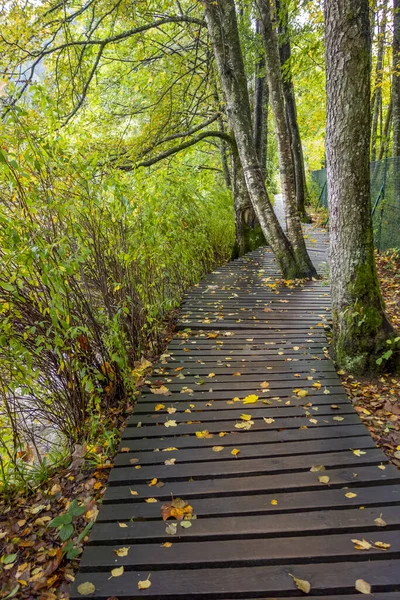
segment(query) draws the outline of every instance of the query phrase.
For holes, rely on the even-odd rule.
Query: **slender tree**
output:
[[[378,26],[378,46],[374,89],[372,99],[372,114],[371,137],[371,161],[376,161],[377,149],[378,125],[380,116],[382,112],[382,93],[383,71],[383,66],[385,46],[387,18],[388,0],[384,0],[381,9],[381,14]]]
[[[396,157],[400,156],[400,0],[393,0],[394,17],[393,18],[393,40],[392,44],[393,66],[392,89],[392,111],[393,133],[393,156]]]
[[[291,147],[291,139],[285,109],[285,102],[277,33],[272,19],[271,8],[269,0],[256,0],[259,12],[264,49],[267,68],[267,76],[269,91],[277,138],[282,191],[284,196],[285,204],[285,210],[288,236],[292,245],[298,261],[306,268],[310,268],[311,261],[308,256],[302,231],[299,211],[297,206],[295,169]]]
[[[258,44],[260,35],[260,23],[257,18],[255,27],[256,37],[256,41],[258,52],[255,65],[254,90],[254,108],[253,112],[254,134],[254,138],[257,154],[265,180],[267,169],[266,170],[267,157],[268,133],[268,115],[269,91],[265,73],[266,69],[264,53],[262,48],[258,48]]]
[[[327,129],[326,134],[327,172],[329,191],[331,278],[332,285],[333,343],[336,359],[339,365],[355,372],[368,371],[377,367],[376,360],[388,347],[386,343],[393,331],[386,317],[375,266],[371,209],[369,163],[370,141],[370,77],[371,73],[369,8],[368,0],[325,0],[325,24],[327,95]]]
[[[296,196],[298,209],[301,219],[306,222],[310,222],[310,219],[306,212],[307,187],[304,164],[304,159],[299,126],[297,116],[297,111],[294,87],[291,66],[291,44],[288,23],[289,19],[288,4],[288,0],[276,0],[276,6],[279,28],[279,49],[281,64],[283,75],[283,90],[285,99],[286,113],[288,126],[291,142],[291,147],[293,158],[295,174]]]
[[[265,185],[254,142],[249,98],[236,17],[235,0],[203,0],[206,22],[213,49],[222,88],[225,96],[228,121],[234,134],[250,198],[264,234],[274,253],[284,277],[310,277],[316,274],[306,249],[300,222],[295,204],[293,210],[293,195],[289,200],[288,218],[289,233],[292,234],[290,242],[286,237],[273,210]]]

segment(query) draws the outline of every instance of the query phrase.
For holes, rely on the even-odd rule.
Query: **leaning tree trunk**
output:
[[[276,0],[276,8],[278,13],[280,41],[279,50],[281,65],[283,72],[283,89],[286,106],[286,113],[291,141],[291,147],[294,165],[297,206],[301,219],[305,222],[310,222],[310,218],[306,212],[307,186],[305,173],[303,152],[299,127],[298,125],[296,104],[294,88],[291,70],[291,47],[288,29],[288,15],[287,0]]]
[[[383,63],[385,44],[387,17],[387,0],[383,3],[382,10],[382,15],[379,23],[378,36],[378,48],[374,89],[372,101],[372,115],[371,138],[371,162],[376,161],[377,149],[378,123],[382,108],[382,92],[383,70]]]
[[[258,247],[265,244],[265,238],[263,234],[249,195],[241,163],[237,149],[233,147],[231,152],[232,162],[232,174],[234,206],[235,215],[236,235],[235,243],[232,258],[236,258],[256,249]]]
[[[308,254],[303,236],[299,212],[297,206],[295,175],[294,163],[291,148],[291,139],[285,112],[285,104],[277,35],[272,22],[270,0],[257,0],[262,29],[262,33],[267,69],[267,76],[269,91],[277,138],[282,192],[284,196],[288,236],[292,245],[298,262],[305,271],[311,271],[315,276],[315,271]]]
[[[263,54],[257,58],[255,65],[254,107],[253,113],[254,135],[254,140],[258,158],[263,174],[265,181],[267,172],[267,154],[268,132],[268,114],[269,92],[265,72],[265,59]],[[260,32],[260,25],[258,19],[256,22],[256,43],[258,43],[258,35]]]
[[[368,0],[325,0],[325,36],[327,85],[327,129],[326,133],[327,173],[329,192],[330,240],[333,329],[333,345],[336,359],[339,365],[352,372],[367,372],[377,368],[376,360],[387,348],[386,341],[393,332],[386,318],[375,265],[371,209],[369,163],[370,137],[370,32]]]
[[[234,0],[203,0],[206,22],[214,53],[222,88],[225,96],[228,120],[234,135],[250,198],[264,234],[274,253],[283,276],[288,278],[305,277],[311,277],[316,273],[310,260],[301,260],[303,257],[293,250],[292,246],[283,231],[273,210],[265,185],[262,173],[255,149],[252,127],[250,105],[237,25]]]
[[[400,156],[400,0],[393,0],[394,13],[393,28],[393,41],[392,45],[393,63],[392,92],[392,111],[393,133],[393,156],[396,157]]]

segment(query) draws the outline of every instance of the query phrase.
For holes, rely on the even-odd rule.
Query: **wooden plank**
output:
[[[400,486],[387,484],[369,487],[351,487],[352,496],[348,497],[346,495],[349,491],[348,486],[335,489],[326,488],[311,491],[279,492],[272,492],[265,494],[228,496],[211,498],[197,498],[192,502],[195,507],[195,514],[199,517],[262,514],[323,510],[328,509],[339,509],[364,506],[379,506],[398,505],[400,501]],[[98,522],[160,519],[160,503],[146,503],[132,495],[123,503],[106,503],[101,506],[97,519]],[[273,499],[277,504],[272,504]]]
[[[114,485],[107,488],[104,498],[104,502],[112,503],[117,502],[125,502],[132,498],[132,489],[137,493],[137,500],[153,497],[164,500],[170,500],[171,494],[175,497],[190,498],[191,502],[195,497],[214,497],[230,495],[238,495],[247,493],[254,494],[267,492],[315,490],[321,490],[325,486],[319,482],[318,477],[321,473],[314,473],[307,471],[302,473],[300,477],[293,477],[293,473],[287,473],[271,475],[250,475],[243,477],[232,477],[199,480],[166,482],[162,487],[150,487],[146,484],[124,485]],[[335,468],[329,469],[329,489],[346,486],[351,487],[362,485],[376,485],[380,482],[391,483],[400,483],[400,473],[394,466],[386,464],[384,472],[376,466],[360,466],[356,468]]]
[[[350,448],[354,448],[366,450],[375,448],[374,442],[369,434],[361,437],[340,438],[271,444],[244,444],[240,446],[240,458],[294,455],[298,456],[306,454],[317,454],[325,452],[346,451]],[[130,464],[151,465],[163,464],[165,460],[175,457],[178,463],[187,462],[191,464],[197,462],[233,459],[231,451],[235,446],[236,439],[227,444],[224,437],[215,446],[225,449],[217,452],[210,447],[199,447],[187,449],[178,449],[180,444],[177,439],[175,449],[167,452],[162,451],[138,452],[135,443],[127,442],[123,452],[119,453],[114,460],[114,466],[129,466]],[[137,463],[129,462],[137,459]],[[131,451],[127,452],[128,447]]]
[[[174,569],[155,571],[150,574],[151,587],[145,590],[137,591],[137,582],[148,577],[149,571],[128,570],[119,578],[110,578],[110,573],[82,573],[77,576],[70,599],[79,598],[76,591],[78,585],[85,581],[91,581],[95,586],[96,599],[105,600],[111,596],[134,599],[142,597],[159,598],[210,598],[214,599],[225,598],[230,594],[237,598],[249,598],[253,594],[263,596],[298,594],[293,580],[289,573],[300,579],[310,581],[313,594],[334,594],[338,595],[354,593],[355,580],[362,579],[369,582],[374,592],[396,591],[400,584],[400,560],[380,560],[375,562],[365,561],[342,562],[335,566],[323,564],[293,564],[289,562],[283,566],[262,566],[235,568],[195,569],[180,570]],[[337,575],[340,567],[340,576]]]

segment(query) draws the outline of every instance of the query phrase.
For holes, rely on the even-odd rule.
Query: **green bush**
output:
[[[0,453],[3,482],[20,477],[26,478],[26,464],[31,455],[39,454],[34,424],[38,422],[55,428],[70,448],[87,435],[86,418],[108,410],[134,389],[133,362],[146,352],[159,350],[168,314],[178,305],[184,291],[217,265],[229,258],[234,240],[234,223],[231,199],[226,192],[216,191],[213,179],[197,178],[187,170],[179,173],[162,166],[150,174],[142,169],[130,174],[99,166],[101,157],[93,153],[86,158],[73,151],[58,133],[41,138],[23,110],[9,116],[2,135],[3,145],[0,156],[0,384],[2,437]]]

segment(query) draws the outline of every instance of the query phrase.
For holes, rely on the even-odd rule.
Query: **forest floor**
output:
[[[59,471],[31,495],[18,495],[8,506],[0,506],[0,544],[2,555],[0,562],[0,598],[55,600],[67,600],[69,587],[77,570],[82,549],[88,538],[90,526],[95,520],[106,487],[113,456],[110,447],[92,448],[91,460],[85,460],[83,448],[77,448],[74,459],[69,467]],[[396,465],[400,468],[400,378],[386,375],[373,379],[361,379],[339,372],[355,408],[376,442]],[[400,330],[400,256],[393,254],[377,255],[377,266],[388,314],[396,328]],[[51,520],[69,511],[71,515],[73,558],[67,559],[67,542],[62,542],[58,529],[49,526]],[[123,430],[126,419],[133,410],[131,399],[123,403],[108,416],[110,424],[117,433]],[[85,507],[84,513],[75,516],[71,507],[73,500]],[[114,449],[118,446],[119,439],[115,439]],[[169,331],[165,339],[168,343]],[[157,357],[147,357],[153,360]]]

